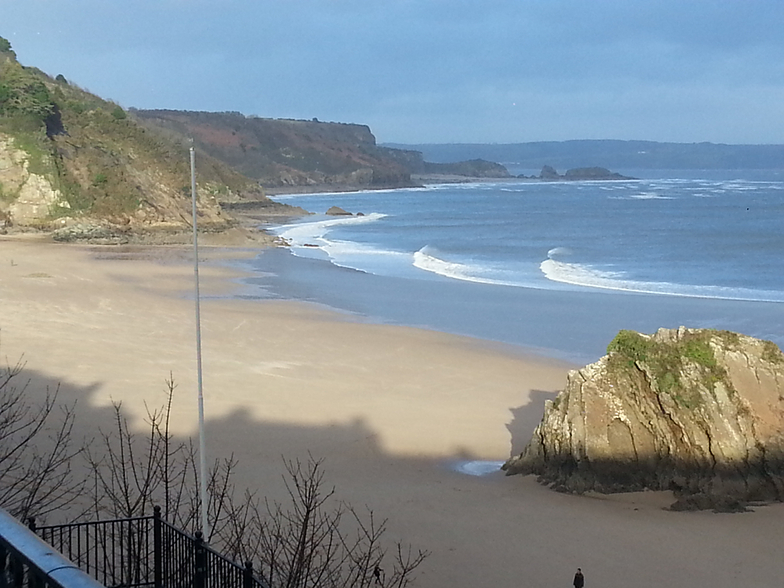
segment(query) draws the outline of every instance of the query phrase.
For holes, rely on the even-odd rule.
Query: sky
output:
[[[784,142],[784,0],[49,0],[0,0],[0,36],[9,39],[20,61],[70,81],[124,107],[241,112],[248,115],[368,124],[380,143],[504,143],[582,139],[610,139],[757,144]]]

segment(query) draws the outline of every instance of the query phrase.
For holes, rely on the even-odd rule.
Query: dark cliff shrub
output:
[[[610,343],[607,348],[607,353],[617,352],[625,356],[632,361],[642,361],[646,360],[650,351],[652,346],[650,341],[637,332],[622,329]]]
[[[0,37],[0,52],[7,53],[13,53],[12,47],[10,41],[2,37]]]

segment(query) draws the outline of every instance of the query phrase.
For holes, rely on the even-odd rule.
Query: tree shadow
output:
[[[248,490],[263,498],[285,500],[287,491],[284,482],[287,460],[323,459],[327,483],[338,488],[341,496],[347,496],[347,500],[372,505],[374,494],[381,493],[388,477],[382,469],[407,470],[408,474],[427,463],[436,471],[437,458],[413,458],[396,456],[383,450],[377,433],[361,417],[325,424],[305,424],[268,421],[254,417],[250,411],[239,408],[224,416],[208,418],[205,423],[207,460],[209,465],[227,459],[236,459],[238,465],[234,472],[234,481],[239,495]],[[24,397],[31,406],[35,406],[56,395],[56,407],[36,442],[41,448],[47,445],[49,432],[58,428],[62,414],[61,407],[73,407],[75,412],[73,445],[89,447],[95,458],[101,458],[105,447],[101,436],[117,434],[117,413],[112,405],[98,405],[95,400],[103,386],[101,381],[85,385],[59,379],[25,366],[14,382],[17,388],[24,388]],[[88,491],[78,503],[40,519],[45,524],[68,522],[89,507],[90,496]],[[144,445],[150,432],[149,420],[130,410],[122,410],[131,431],[137,435],[140,446]],[[75,477],[90,485],[91,471],[86,459],[76,457],[70,465]],[[161,395],[144,394],[155,399],[147,406],[150,411],[161,410],[165,403],[165,383],[161,380]],[[188,435],[172,435],[172,444],[191,442],[198,447],[198,431]],[[185,399],[175,392],[172,419],[177,419],[177,406]],[[30,455],[37,449],[29,447]]]

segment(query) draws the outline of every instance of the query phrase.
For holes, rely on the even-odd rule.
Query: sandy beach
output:
[[[582,566],[588,587],[666,586],[679,587],[778,586],[784,576],[784,560],[780,553],[784,505],[765,506],[747,514],[673,513],[662,509],[672,498],[664,493],[640,493],[606,497],[563,495],[539,486],[533,478],[505,477],[499,472],[479,477],[458,472],[454,466],[466,460],[501,461],[523,448],[542,413],[544,399],[555,397],[572,365],[484,341],[404,327],[373,324],[300,302],[244,300],[229,296],[242,290],[241,273],[223,261],[255,254],[252,249],[204,248],[201,274],[204,383],[208,452],[211,458],[235,454],[241,465],[238,482],[273,496],[280,492],[281,457],[302,458],[309,452],[325,460],[328,482],[336,486],[340,497],[389,518],[389,535],[433,552],[418,573],[416,585],[439,588],[471,586],[516,587],[570,586],[575,567]],[[111,401],[122,401],[140,428],[146,407],[163,403],[166,377],[171,373],[178,385],[175,396],[175,435],[195,435],[197,409],[191,252],[185,247],[99,247],[53,244],[37,236],[0,237],[0,357],[13,364],[22,356],[32,395],[60,384],[62,401],[78,400],[79,425],[86,436],[108,421]]]

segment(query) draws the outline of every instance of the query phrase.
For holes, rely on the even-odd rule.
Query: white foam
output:
[[[360,190],[355,190],[343,192],[299,192],[287,194],[276,194],[268,197],[275,202],[281,201],[312,198],[324,198],[331,197],[333,200],[342,196],[372,195],[407,192],[421,192],[432,191],[433,188],[430,184],[425,186],[417,186],[405,188],[372,189]]]
[[[293,246],[301,246],[313,240],[324,237],[333,227],[344,225],[363,224],[376,221],[387,216],[379,213],[373,213],[362,216],[343,216],[329,219],[285,225],[272,229],[276,234],[285,239]]]
[[[663,196],[655,192],[643,192],[643,193],[631,195],[629,197],[630,199],[649,200],[671,200],[675,198],[669,196]]]
[[[552,258],[557,255],[572,255],[572,250],[566,247],[556,247],[548,250],[548,258]]]
[[[333,218],[282,226],[272,230],[288,241],[292,254],[302,257],[326,258],[335,265],[368,273],[396,274],[411,267],[412,254],[404,252],[378,248],[361,242],[332,239],[327,237],[334,227],[369,223],[380,220],[388,215],[374,213],[363,216]]]
[[[627,292],[675,296],[747,301],[784,302],[784,295],[780,292],[714,286],[674,284],[667,282],[646,282],[626,279],[624,272],[602,270],[586,265],[566,263],[552,259],[548,259],[540,263],[540,269],[547,279],[555,282],[584,287]]]
[[[477,265],[446,261],[433,255],[431,248],[426,246],[414,253],[414,258],[413,265],[418,268],[441,276],[453,279],[478,283],[497,285],[518,286],[523,285],[513,281],[495,278],[485,275],[493,270]]]
[[[760,182],[738,181],[729,181],[720,184],[726,190],[735,192],[752,191],[763,189],[769,187]]]

